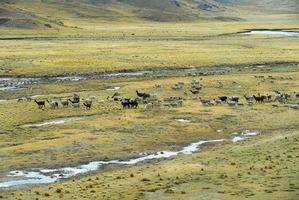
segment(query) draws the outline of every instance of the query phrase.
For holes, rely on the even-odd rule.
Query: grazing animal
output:
[[[136,89],[136,93],[138,97],[142,97],[143,99],[150,98],[151,95],[146,93],[142,93],[137,90]]]
[[[164,106],[171,106],[173,107],[182,106],[184,101],[182,97],[167,97],[169,98],[164,98],[163,101],[165,102]]]
[[[291,95],[283,92],[277,91],[275,90],[274,92],[279,95],[281,95],[285,97],[287,99],[291,97]]]
[[[83,105],[87,108],[85,109],[89,109],[87,110],[91,109],[92,103],[92,101],[88,99],[86,99],[83,103]]]
[[[73,108],[79,108],[80,107],[80,103],[78,102],[73,101],[70,99],[67,100],[70,101]]]
[[[279,101],[281,103],[287,103],[289,98],[292,96],[290,95],[289,94],[274,90],[276,91],[274,91],[276,94],[276,98],[275,96],[274,102],[277,101]]]
[[[49,104],[51,109],[55,109],[58,108],[58,102],[53,100],[51,101],[47,100],[48,104]]]
[[[129,101],[131,109],[132,108],[138,108],[138,102],[136,98],[135,100],[131,100]]]
[[[211,101],[207,99],[202,99],[200,96],[199,98],[200,102],[204,105],[210,105],[211,103]]]
[[[193,90],[201,90],[202,88],[202,86],[198,85],[192,85],[191,88]]]
[[[108,95],[107,100],[114,101],[121,101],[122,100],[121,95],[120,93],[116,92],[110,97]]]
[[[34,100],[36,104],[37,104],[39,109],[45,108],[45,101],[40,101]]]
[[[253,102],[254,98],[253,96],[247,96],[245,93],[244,98],[245,98],[247,102]]]
[[[78,94],[74,94],[73,97],[73,103],[79,103],[80,101],[80,96]]]
[[[68,100],[60,100],[61,103],[64,108],[68,107],[69,103]]]
[[[222,102],[227,102],[228,97],[226,96],[221,96],[219,97],[218,97],[221,101]]]
[[[183,104],[184,100],[182,99],[180,99],[175,102],[179,105],[177,106],[183,106]]]
[[[199,94],[199,90],[195,89],[193,89],[189,91],[193,94]]]
[[[272,95],[267,94],[266,97],[267,97],[267,101],[270,102],[272,99]]]
[[[139,105],[138,100],[137,98],[133,100],[131,99],[126,99],[128,98],[121,100],[121,105],[122,103],[123,108],[138,108]]]
[[[153,103],[149,103],[144,106],[144,110],[152,110],[153,108]]]
[[[264,101],[267,100],[268,97],[266,95],[262,95],[258,94],[260,96],[261,96],[262,99],[264,99]]]
[[[74,94],[72,98],[73,99],[67,99],[72,103],[80,103],[80,96],[78,94]]]
[[[112,102],[115,101],[116,102],[117,101],[121,101],[121,98],[119,97],[112,97],[108,96],[107,99],[108,100]]]
[[[287,101],[284,96],[285,95],[279,94],[277,94],[274,100],[275,103],[277,101],[281,103],[286,103]]]
[[[79,103],[79,102],[74,100],[68,99],[68,102],[69,100],[72,104]]]
[[[112,98],[119,97],[120,95],[120,93],[116,92],[112,95],[111,99]]]
[[[125,108],[130,108],[130,103],[128,99],[125,99],[121,101],[121,103],[124,109]]]
[[[253,95],[254,98],[257,103],[264,103],[264,101],[267,97],[263,95],[261,96],[260,97],[260,93],[258,96]]]
[[[233,96],[229,99],[232,101],[236,103],[240,102],[239,101],[239,97],[235,96]]]

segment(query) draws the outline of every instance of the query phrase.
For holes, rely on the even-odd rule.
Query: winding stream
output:
[[[116,160],[106,161],[94,161],[87,164],[81,165],[74,167],[67,167],[55,169],[35,169],[31,171],[12,171],[5,177],[5,181],[0,182],[0,188],[6,188],[18,186],[22,185],[35,184],[43,184],[52,183],[57,181],[61,179],[66,179],[81,174],[86,174],[86,173],[98,170],[102,167],[109,165],[134,165],[138,163],[150,160],[173,157],[182,154],[189,155],[187,154],[192,154],[200,149],[200,147],[206,144],[212,143],[216,143],[228,141],[237,142],[257,135],[260,133],[253,131],[246,131],[239,133],[235,133],[231,139],[223,139],[213,140],[199,141],[188,145],[184,147],[178,151],[164,151],[135,158],[125,161]]]
[[[180,73],[182,74],[192,72],[196,72],[202,74],[208,73],[211,74],[215,74],[217,73],[222,74],[226,71],[231,70],[226,67],[222,67],[216,70],[216,67],[203,67],[199,68],[193,67],[186,67],[184,68],[163,69],[151,70],[145,70],[126,72],[121,72],[101,73],[88,75],[72,76],[64,76],[42,77],[29,78],[21,77],[23,78],[11,77],[0,77],[0,91],[12,91],[26,88],[26,85],[38,84],[47,83],[72,82],[94,79],[94,80],[111,78],[130,77],[153,76],[157,77],[169,75],[174,73],[178,74]],[[116,87],[111,90],[117,90],[120,88]]]
[[[250,35],[260,34],[269,35],[278,35],[290,37],[299,37],[299,32],[295,31],[283,30],[272,30],[268,29],[270,30],[264,29],[266,30],[261,30],[255,29],[257,30],[251,30],[243,32],[241,32],[241,34]]]
[[[37,123],[27,124],[21,126],[21,127],[26,128],[34,128],[53,125],[58,125],[73,121],[77,121],[85,118],[81,117],[70,117],[68,118],[60,118],[52,120],[45,121]]]

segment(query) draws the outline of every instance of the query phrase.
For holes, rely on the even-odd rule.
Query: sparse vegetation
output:
[[[169,7],[159,16],[162,1],[148,1],[142,9],[136,0],[103,5],[101,1],[80,2],[74,12],[70,12],[71,1],[58,2],[62,6],[60,18],[55,18],[54,13],[58,4],[33,0],[31,4],[19,1],[0,2],[0,77],[28,77],[35,76],[45,80],[51,76],[74,76],[85,74],[86,79],[74,81],[66,80],[22,83],[16,90],[0,90],[0,131],[0,183],[12,178],[6,174],[13,170],[31,170],[37,168],[51,169],[79,165],[93,161],[126,160],[167,150],[174,151],[188,144],[202,140],[232,138],[234,133],[254,129],[262,134],[244,141],[215,143],[204,145],[199,152],[189,155],[180,155],[167,159],[160,159],[127,166],[113,165],[103,166],[97,171],[45,185],[30,185],[0,189],[0,199],[196,199],[286,199],[295,200],[299,198],[298,128],[299,118],[298,102],[299,84],[299,37],[283,37],[279,35],[244,35],[236,33],[249,29],[286,29],[295,31],[299,29],[292,1],[287,1],[280,8],[278,13],[269,10],[261,15],[247,13],[253,8],[245,4],[241,6],[211,1],[198,5],[200,10],[190,12],[194,1],[165,1]],[[95,78],[94,74],[117,71],[155,70],[172,69],[168,74],[161,71],[154,75],[147,73],[136,76]],[[97,16],[99,7],[103,10],[102,17]],[[78,102],[73,102],[74,94],[78,94]],[[10,84],[2,84],[0,88],[9,88]],[[193,68],[193,70],[173,70],[180,68]],[[173,13],[178,10],[182,10],[181,16]],[[233,10],[238,12],[234,16],[229,13]],[[259,5],[265,6],[264,1],[259,1]],[[211,12],[209,17],[202,17]]]

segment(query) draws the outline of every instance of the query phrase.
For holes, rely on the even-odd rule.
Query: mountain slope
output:
[[[279,12],[292,13],[299,13],[299,1],[297,0],[216,0],[217,2],[230,6],[240,6],[263,11]]]
[[[33,28],[37,27],[54,28],[58,28],[62,26],[77,26],[78,23],[93,23],[117,21],[129,21],[133,22],[148,21],[157,21],[161,22],[170,21],[188,21],[201,19],[232,20],[239,20],[241,16],[233,16],[245,9],[269,11],[298,12],[296,0],[287,0],[283,1],[273,0],[194,0],[25,0],[5,0],[0,2],[0,27]]]
[[[130,0],[28,0],[24,1],[20,0],[7,0],[0,3],[0,26],[13,26],[23,28],[29,28],[46,25],[47,27],[61,25],[63,21],[95,21],[99,22],[104,21],[162,21],[185,21],[196,20],[202,18],[210,18],[222,16],[222,14],[227,8],[220,3],[216,2],[213,0]]]

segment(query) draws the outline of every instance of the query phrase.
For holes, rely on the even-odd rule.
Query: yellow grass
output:
[[[193,100],[188,87],[193,79],[200,80],[204,87],[198,96],[208,99],[214,99],[221,95],[236,95],[241,97],[245,94],[273,94],[273,90],[280,90],[292,94],[291,103],[297,102],[294,96],[299,90],[298,78],[299,39],[276,36],[249,36],[230,34],[250,28],[299,28],[294,16],[271,16],[263,21],[257,21],[258,16],[251,16],[250,21],[236,22],[208,22],[204,20],[190,23],[136,23],[120,22],[112,24],[107,22],[99,24],[70,21],[65,22],[70,26],[77,26],[83,29],[76,29],[65,27],[59,31],[38,29],[28,30],[0,29],[1,37],[16,37],[20,40],[0,40],[0,75],[9,76],[25,75],[30,76],[90,74],[107,71],[152,69],[181,67],[227,65],[231,70],[224,75],[200,77],[194,77],[187,73],[172,72],[168,77],[154,77],[116,78],[63,83],[34,84],[23,90],[11,92],[0,91],[0,97],[11,99],[0,103],[0,174],[2,178],[11,170],[29,170],[37,167],[51,168],[73,166],[97,160],[127,159],[137,157],[140,153],[179,149],[183,146],[192,142],[206,139],[229,138],[234,131],[255,130],[260,131],[262,135],[240,143],[224,143],[204,147],[202,152],[166,160],[154,161],[130,167],[110,166],[100,171],[52,184],[39,186],[28,186],[0,191],[0,198],[7,199],[196,199],[298,199],[298,128],[299,118],[298,111],[279,105],[278,109],[271,106],[272,102],[261,105],[247,106],[244,98],[240,99],[244,106],[231,107],[224,105],[205,107],[197,100]],[[107,102],[106,98],[115,92],[103,90],[107,86],[121,86],[120,93],[125,97],[136,97],[135,89],[157,94],[160,99],[172,96],[180,96],[185,99],[183,107],[173,108],[157,107],[150,111],[145,111],[142,104],[139,109],[124,110],[119,103]],[[23,96],[40,95],[39,100],[69,98],[77,92],[81,98],[96,97],[92,110],[65,108],[39,110],[34,102],[26,102],[18,103],[15,98]],[[26,128],[21,125],[68,117],[83,117],[83,119],[62,124],[33,128]],[[263,81],[253,77],[257,75],[280,77],[292,77],[292,80],[280,79],[273,82],[269,79]],[[292,62],[292,64],[269,65],[261,69],[253,68],[251,64],[276,62]],[[185,82],[184,89],[174,92],[170,87],[179,81]],[[191,123],[187,124],[176,122],[177,118],[191,118]],[[105,100],[105,104],[101,106],[96,105],[97,100]],[[38,39],[21,40],[21,37],[37,37]],[[159,83],[163,88],[154,88]],[[223,87],[219,87],[219,81],[223,82]],[[49,36],[56,38],[52,39],[43,38]],[[241,64],[244,68],[234,66]],[[216,132],[223,129],[223,133]]]
[[[205,22],[177,24],[171,23],[149,23],[132,25],[122,24],[115,25],[105,24],[101,26],[85,27],[83,31],[76,34],[67,31],[57,34],[48,34],[58,38],[51,40],[46,39],[30,40],[11,40],[1,41],[0,53],[1,63],[0,75],[12,76],[21,75],[43,75],[92,73],[127,69],[171,68],[170,67],[208,66],[230,64],[259,63],[283,61],[298,61],[298,39],[276,36],[257,36],[229,35],[237,32],[252,28],[299,28],[292,20],[284,24],[279,23],[249,22],[232,23],[228,22]],[[29,36],[18,35],[14,37],[45,37],[45,32],[41,35],[30,34]]]

